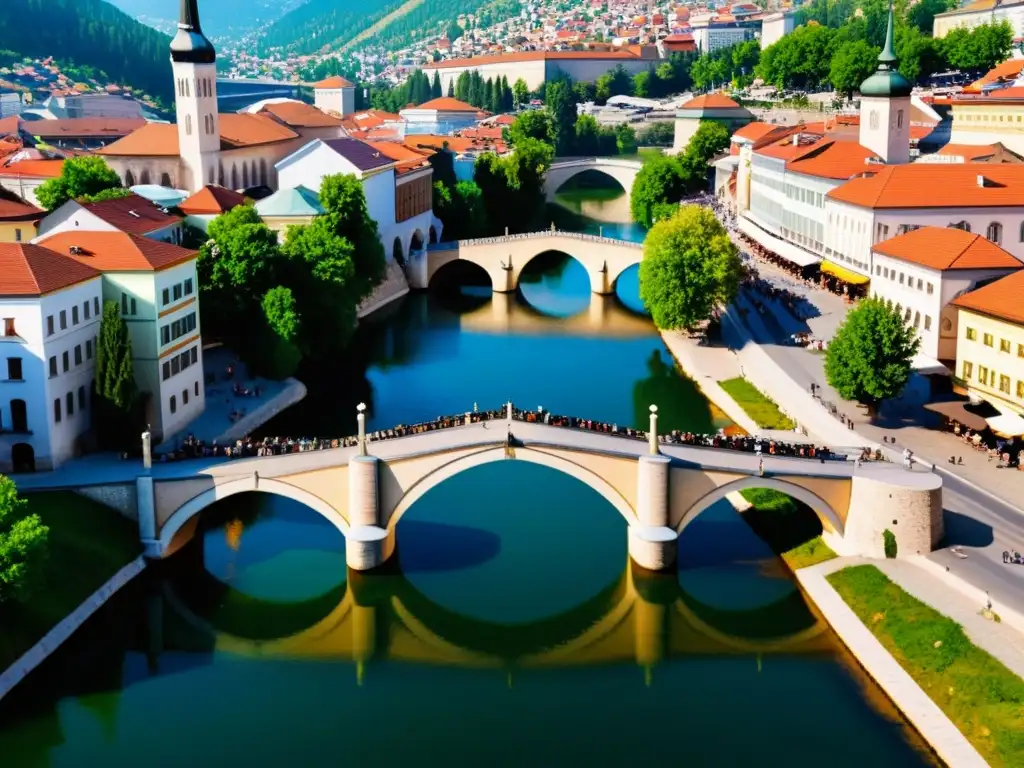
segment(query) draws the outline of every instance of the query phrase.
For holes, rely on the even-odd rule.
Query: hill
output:
[[[202,27],[204,32],[212,38],[235,39],[281,17],[305,0],[206,0],[201,0],[199,6]],[[161,0],[160,4],[151,0],[109,0],[112,4],[128,15],[158,30],[170,32],[174,30],[177,22],[178,4],[172,0]]]
[[[0,48],[28,56],[48,57],[101,71],[111,80],[129,85],[165,102],[173,99],[169,52],[170,37],[140,23],[103,0],[4,0],[3,17],[18,23],[0,23]]]

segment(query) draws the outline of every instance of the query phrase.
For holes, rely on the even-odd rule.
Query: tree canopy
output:
[[[141,429],[140,394],[134,374],[131,340],[126,323],[122,316],[122,308],[114,301],[105,301],[96,348],[94,375],[93,419],[100,445],[108,449],[127,450],[136,446]]]
[[[26,502],[18,497],[16,486],[9,477],[0,474],[0,604],[10,600],[25,602],[40,585],[48,552],[49,529],[44,525],[38,514],[25,514]]]
[[[644,243],[644,255],[640,265],[640,296],[656,325],[662,329],[691,329],[710,318],[717,304],[731,302],[738,290],[742,269],[738,251],[724,228],[711,210],[704,207],[691,205],[680,208],[674,216],[657,222],[648,233]]]
[[[899,396],[909,380],[912,361],[919,348],[920,340],[915,331],[905,324],[898,308],[894,309],[880,299],[871,298],[864,300],[850,312],[826,350],[825,372],[828,383],[845,399],[854,400],[874,407],[884,400]]]
[[[122,188],[121,180],[101,156],[90,155],[67,158],[63,163],[60,176],[46,181],[36,189],[36,196],[40,204],[47,210],[52,211],[72,199],[95,200],[104,199],[129,194],[115,191]]]
[[[634,221],[645,226],[650,226],[655,216],[655,206],[662,204],[679,201],[686,192],[688,179],[684,177],[683,170],[677,158],[668,156],[657,156],[645,162],[633,183],[630,200],[631,214]]]

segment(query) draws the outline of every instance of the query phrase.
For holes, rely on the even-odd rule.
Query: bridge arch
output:
[[[788,495],[810,507],[818,516],[825,531],[837,533],[842,538],[844,531],[844,521],[829,503],[816,494],[793,482],[776,478],[750,475],[738,479],[721,486],[701,497],[685,512],[676,526],[677,533],[681,534],[685,527],[708,508],[731,493],[754,488],[761,488],[775,490]]]
[[[508,449],[502,446],[489,448],[463,456],[438,467],[420,479],[405,492],[387,519],[387,528],[392,534],[397,524],[408,510],[429,491],[444,481],[466,470],[510,458],[506,451],[514,451],[514,459],[552,468],[577,479],[595,490],[618,511],[629,525],[638,525],[636,513],[628,501],[605,479],[593,471],[577,463],[540,449],[520,447]],[[495,426],[499,426],[501,422],[495,422]]]
[[[191,519],[215,502],[239,493],[252,491],[272,494],[288,498],[303,504],[321,515],[334,525],[344,536],[348,535],[349,528],[348,523],[341,513],[322,499],[309,492],[282,481],[261,478],[257,481],[255,477],[246,477],[217,485],[202,492],[186,502],[170,516],[160,529],[159,540],[160,552],[168,552],[176,533]]]
[[[553,200],[558,190],[568,181],[582,173],[589,171],[597,171],[617,182],[627,194],[631,191],[634,182],[642,166],[642,161],[608,157],[594,157],[590,158],[568,158],[557,160],[550,166],[545,181],[545,193],[548,200]]]

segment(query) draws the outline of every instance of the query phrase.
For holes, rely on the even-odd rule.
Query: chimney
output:
[[[792,137],[792,145],[794,146],[798,146],[799,144],[800,138],[800,134],[798,133],[794,133]]]
[[[979,188],[984,188],[986,185],[986,180],[984,176],[979,173],[976,178],[976,183]]]

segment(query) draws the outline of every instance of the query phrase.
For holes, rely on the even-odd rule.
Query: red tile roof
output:
[[[340,127],[342,123],[341,118],[330,115],[311,105],[297,101],[286,101],[267,104],[262,108],[258,114],[265,114],[292,128]]]
[[[242,194],[218,185],[210,184],[204,187],[180,203],[177,207],[184,213],[190,215],[218,215],[230,210],[235,207],[245,204],[246,198]]]
[[[783,132],[796,130],[796,127],[786,126],[779,126],[762,122],[751,122],[737,129],[732,135],[733,138],[739,138],[748,140],[752,142],[756,142],[765,137],[773,131]]]
[[[221,113],[219,117],[222,150],[269,144],[297,138],[298,134],[267,115],[251,114]],[[179,155],[178,132],[176,124],[148,123],[146,125],[123,138],[97,151],[97,154],[116,156],[160,156],[173,157]]]
[[[873,250],[877,253],[937,270],[1022,268],[1024,264],[1011,254],[981,235],[969,233],[956,228],[924,227],[889,239],[874,245]]]
[[[196,258],[197,252],[168,243],[122,232],[98,232],[71,231],[58,233],[40,240],[41,245],[101,271],[119,272],[158,271],[169,268]],[[73,253],[71,248],[75,248],[79,252]]]
[[[28,177],[49,179],[59,177],[62,171],[64,160],[23,160],[0,167],[0,176]]]
[[[169,213],[152,202],[137,195],[133,194],[127,197],[83,204],[85,209],[117,229],[130,234],[145,235],[172,225],[180,221],[179,217]]]
[[[0,197],[0,221],[32,221],[45,216],[46,212],[22,201],[12,200]]]
[[[679,108],[696,110],[701,109],[720,109],[741,108],[737,102],[721,93],[711,93],[694,98],[684,104]]]
[[[41,120],[22,123],[22,129],[28,134],[47,139],[56,139],[70,137],[120,137],[125,136],[145,125],[146,121],[141,118],[117,118],[90,117],[86,118],[73,118],[49,120]]]
[[[454,112],[470,112],[474,113],[482,111],[480,109],[462,101],[449,97],[440,97],[428,101],[414,108],[422,110],[432,110]]]
[[[314,84],[314,89],[337,89],[351,87],[355,87],[353,83],[339,75],[335,75],[320,81]]]
[[[100,273],[95,269],[39,245],[12,243],[0,243],[0,296],[9,297],[17,296],[21,297],[40,296],[98,277]]]
[[[973,163],[951,164],[914,163],[894,166],[877,166],[878,170],[874,175],[849,181],[828,193],[828,198],[862,207],[878,209],[1024,207],[1024,164],[979,164]]]
[[[935,154],[945,156],[963,157],[966,163],[983,158],[991,157],[998,152],[1001,146],[997,143],[988,145],[946,144]]]
[[[1020,301],[1024,293],[1024,270],[1020,270],[983,287],[965,294],[955,299],[952,303],[957,306],[1018,324],[1024,324],[1024,302]]]
[[[786,163],[787,171],[824,178],[846,180],[873,169],[868,160],[880,160],[879,156],[854,141],[826,137],[811,146],[808,152]]]

